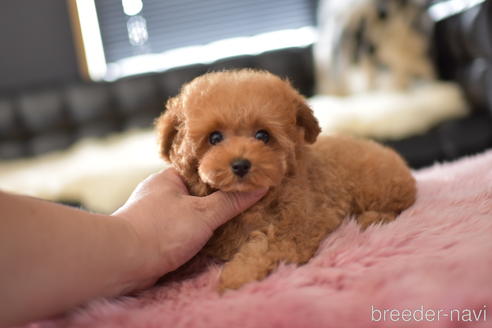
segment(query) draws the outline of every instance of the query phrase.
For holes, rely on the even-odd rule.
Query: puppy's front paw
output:
[[[226,263],[221,274],[217,290],[222,293],[228,289],[238,289],[248,282],[255,280],[255,275],[251,272],[240,270],[241,269],[230,262]]]
[[[357,220],[363,230],[364,230],[371,225],[377,223],[387,223],[392,221],[396,219],[396,214],[392,213],[387,213],[372,211],[367,211],[362,213],[358,216]]]
[[[239,252],[234,255],[233,259],[225,264],[221,275],[218,288],[219,292],[223,292],[227,289],[237,289],[249,282],[262,279],[265,277],[272,268],[273,263],[271,257],[267,255],[268,249],[268,239],[264,232],[257,231],[253,231],[250,235],[248,240],[241,248]]]

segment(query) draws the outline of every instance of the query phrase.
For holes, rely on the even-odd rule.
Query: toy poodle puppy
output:
[[[363,228],[375,223],[392,221],[399,213],[413,204],[416,196],[415,181],[405,163],[395,152],[372,141],[336,136],[317,137],[321,128],[305,100],[288,82],[267,72],[251,70],[237,70],[205,74],[184,85],[179,95],[168,100],[165,111],[156,122],[159,138],[161,155],[176,168],[183,177],[192,195],[203,196],[218,190],[227,191],[250,191],[261,188],[270,188],[265,197],[249,209],[217,229],[203,251],[208,254],[226,261],[219,281],[219,290],[238,288],[246,283],[263,278],[282,262],[301,264],[307,262],[315,253],[321,241],[339,226],[345,217],[353,214]]]

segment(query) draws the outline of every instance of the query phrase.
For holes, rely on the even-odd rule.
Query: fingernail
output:
[[[257,197],[261,197],[261,196],[265,195],[268,190],[268,188],[263,188],[261,189],[257,189],[259,190],[252,191],[253,196]]]

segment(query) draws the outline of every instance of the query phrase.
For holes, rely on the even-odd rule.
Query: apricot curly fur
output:
[[[375,223],[392,221],[399,213],[413,204],[416,196],[415,180],[404,161],[393,151],[372,141],[339,136],[325,136],[317,138],[320,131],[318,123],[304,99],[288,82],[264,71],[236,70],[205,74],[184,85],[179,95],[169,100],[165,111],[156,122],[162,156],[180,172],[192,194],[200,196],[207,195],[218,189],[225,191],[248,191],[265,187],[269,188],[267,195],[255,205],[216,230],[202,252],[226,261],[220,279],[218,290],[237,288],[251,281],[263,278],[276,268],[281,261],[299,264],[305,263],[313,256],[322,240],[339,226],[342,220],[349,215],[355,215],[363,228]],[[251,168],[244,177],[235,176],[230,164],[239,157],[251,161]],[[209,135],[216,130],[223,135],[223,140],[215,145],[210,144]],[[258,130],[266,130],[270,136],[268,143],[254,138]]]

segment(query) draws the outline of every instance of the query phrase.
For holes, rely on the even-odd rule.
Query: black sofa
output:
[[[59,84],[10,92],[0,97],[0,160],[24,158],[66,148],[81,138],[107,135],[111,133],[137,127],[149,127],[162,110],[166,99],[176,94],[183,83],[204,72],[233,68],[247,67],[265,69],[284,77],[288,77],[304,96],[314,95],[314,76],[311,47],[283,49],[256,55],[230,58],[211,63],[178,68],[164,72],[132,77],[109,83],[78,83],[66,85]],[[438,161],[451,160],[462,156],[480,152],[492,146],[492,2],[486,1],[480,5],[438,23],[435,28],[434,42],[436,50],[436,64],[442,78],[459,82],[474,110],[469,117],[448,121],[437,126],[426,134],[395,141],[384,142],[399,151],[413,168],[423,167]]]

